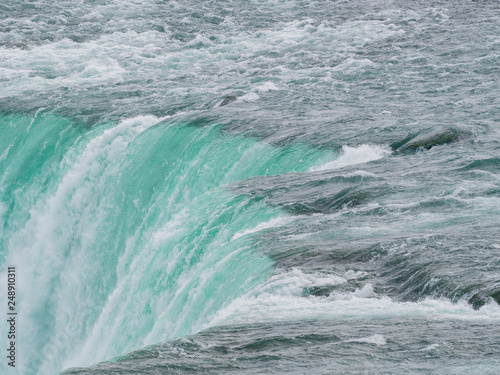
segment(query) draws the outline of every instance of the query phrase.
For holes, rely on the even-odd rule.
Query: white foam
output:
[[[335,160],[322,165],[316,168],[311,168],[312,171],[318,171],[343,168],[343,167],[347,166],[364,163],[382,158],[391,152],[387,148],[379,146],[363,144],[363,145],[356,147],[343,146],[341,155]]]
[[[261,98],[255,93],[251,92],[251,93],[246,94],[238,98],[237,101],[250,102],[254,102]]]
[[[289,68],[291,62],[299,62],[303,53],[315,60],[332,59],[345,62],[347,69],[362,69],[373,63],[368,60],[352,60],[353,52],[363,49],[369,44],[403,32],[393,25],[377,21],[361,21],[347,22],[341,25],[316,24],[315,20],[304,20],[280,23],[270,28],[252,33],[232,33],[242,27],[227,18],[223,24],[230,36],[221,35],[215,40],[210,40],[202,32],[192,40],[186,42],[174,37],[168,26],[164,24],[166,33],[157,31],[135,32],[132,28],[109,24],[110,29],[98,37],[79,42],[57,38],[56,42],[32,46],[28,49],[14,48],[0,48],[0,97],[25,97],[33,92],[63,89],[68,93],[63,99],[74,101],[79,92],[91,90],[116,90],[114,84],[155,80],[147,85],[158,89],[161,95],[151,95],[150,99],[159,103],[171,99],[198,94],[212,95],[235,85],[239,87],[241,80],[248,82],[248,87],[240,87],[250,93],[239,99],[245,102],[255,102],[259,94],[278,89],[286,90],[286,85],[294,83],[297,79],[331,80],[335,71],[328,65],[298,70]],[[117,12],[142,12],[144,8],[132,10],[137,4],[130,8],[121,4],[92,7],[85,18],[89,22],[101,23]],[[252,76],[259,71],[265,76],[272,76],[274,82],[262,82],[250,84]],[[176,85],[179,76],[186,77],[189,84]],[[135,20],[127,17],[127,26]],[[188,16],[185,22],[191,22]]]
[[[6,159],[10,150],[12,146],[12,144],[10,144],[4,151],[0,157],[0,161]]]
[[[235,240],[241,237],[261,231],[267,229],[282,226],[289,223],[294,220],[294,218],[288,217],[277,217],[265,222],[259,224],[254,227],[246,229],[242,231],[238,232],[233,235],[232,240]]]
[[[383,335],[376,334],[371,336],[361,338],[348,340],[347,342],[354,342],[363,343],[374,344],[378,346],[385,345],[388,343]]]
[[[56,191],[30,210],[30,217],[25,226],[12,236],[8,244],[10,250],[7,260],[9,264],[22,264],[24,277],[19,280],[19,299],[24,306],[22,319],[25,328],[21,331],[20,340],[26,343],[26,351],[37,352],[35,348],[39,343],[30,336],[39,325],[34,317],[29,315],[29,311],[36,311],[50,299],[54,299],[58,307],[54,319],[56,327],[52,336],[47,336],[47,348],[54,348],[53,341],[57,342],[56,351],[49,357],[45,357],[40,373],[51,372],[52,366],[57,366],[65,352],[78,347],[79,341],[78,333],[80,328],[67,329],[86,313],[80,306],[86,302],[81,293],[85,293],[86,284],[80,279],[85,277],[86,272],[85,267],[92,267],[92,263],[87,259],[99,226],[103,225],[106,216],[95,210],[98,201],[94,198],[102,189],[106,179],[116,175],[116,165],[121,162],[127,146],[140,134],[162,119],[154,116],[140,116],[123,121],[89,140],[82,150],[77,146],[68,155],[62,163],[67,168],[58,185]],[[55,276],[61,281],[56,290],[51,292]]]
[[[156,229],[151,235],[153,248],[157,249],[165,243],[173,238],[178,237],[182,233],[184,233],[184,227],[182,226],[187,216],[187,209],[183,209],[172,217],[173,218],[160,228]]]
[[[436,343],[435,343],[421,349],[419,350],[422,351],[430,351],[435,349],[439,347],[440,345]]]
[[[256,88],[256,91],[263,93],[274,90],[279,90],[279,89],[274,83],[270,82],[266,82],[260,86]]]
[[[410,317],[415,318],[432,319],[491,320],[500,322],[500,307],[494,303],[487,304],[478,310],[474,310],[467,302],[461,301],[454,303],[447,300],[428,299],[418,302],[397,302],[386,296],[378,296],[374,291],[372,285],[368,284],[353,292],[349,293],[332,292],[329,296],[320,297],[304,294],[304,288],[318,286],[337,285],[347,282],[346,278],[332,274],[308,273],[298,270],[279,273],[272,277],[268,281],[251,292],[235,300],[225,308],[220,311],[206,327],[225,324],[262,323],[275,321],[322,320],[387,318]]]
[[[375,63],[368,59],[356,59],[349,57],[344,61],[340,64],[336,66],[331,70],[338,71],[347,74],[352,74],[364,71],[368,67],[376,67]]]
[[[126,70],[121,67],[119,63],[115,60],[111,58],[103,58],[99,59],[93,58],[86,62],[84,66],[82,71],[70,76],[74,79],[92,79],[97,82],[98,81],[108,81],[112,80],[117,81],[122,81],[122,75],[126,74]]]

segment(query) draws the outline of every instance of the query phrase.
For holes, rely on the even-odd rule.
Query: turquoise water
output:
[[[2,374],[121,374],[130,373],[201,374],[334,373],[496,374],[500,361],[500,249],[499,62],[500,8],[496,2],[366,1],[280,1],[222,2],[105,1],[19,2],[0,6],[0,274],[6,280],[8,266],[17,266],[17,368],[0,361]],[[1,325],[0,335],[7,345],[7,326]],[[6,302],[7,290],[2,288],[0,300]]]

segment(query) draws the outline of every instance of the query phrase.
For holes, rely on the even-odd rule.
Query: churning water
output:
[[[449,0],[218,1],[24,0],[0,3],[0,280],[7,280],[7,266],[17,266],[17,362],[14,370],[3,355],[0,371],[7,374],[158,374],[498,374],[500,361],[500,4],[496,1]],[[0,288],[4,311],[8,289]],[[7,329],[3,323],[0,335],[6,346]]]

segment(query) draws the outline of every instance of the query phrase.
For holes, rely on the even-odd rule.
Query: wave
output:
[[[24,327],[19,345],[32,354],[20,365],[28,372],[50,373],[73,365],[88,365],[150,344],[197,332],[224,306],[267,278],[272,270],[272,261],[252,249],[249,234],[287,221],[281,210],[267,206],[243,195],[233,195],[225,189],[232,182],[254,176],[306,171],[325,154],[305,146],[279,148],[247,138],[223,134],[218,125],[199,126],[198,118],[184,124],[175,119],[141,116],[88,129],[77,123],[50,115],[39,114],[36,118],[14,115],[1,118],[1,125],[6,131],[1,144],[2,196],[3,244],[2,263],[18,265],[23,276],[19,286],[20,316]]]
[[[342,168],[348,166],[365,163],[383,158],[386,155],[390,154],[390,151],[384,147],[365,144],[357,147],[353,147],[343,146],[340,156],[335,160],[311,169],[313,171],[319,171]]]

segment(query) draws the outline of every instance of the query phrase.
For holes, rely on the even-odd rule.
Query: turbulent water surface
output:
[[[17,368],[9,367],[4,354],[0,363],[1,374],[329,374],[499,374],[500,360],[500,4],[496,1],[449,0],[216,1],[20,0],[0,3],[0,261],[2,309],[6,310],[7,265],[17,267]],[[0,335],[7,349],[7,325],[2,323]]]

